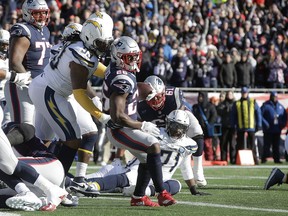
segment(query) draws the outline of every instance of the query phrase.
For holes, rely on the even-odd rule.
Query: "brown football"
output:
[[[153,90],[151,86],[148,84],[143,82],[139,82],[137,83],[138,91],[138,101],[145,100],[147,96],[151,93],[152,93],[152,89]]]

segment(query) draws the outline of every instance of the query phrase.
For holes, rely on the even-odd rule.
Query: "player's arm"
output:
[[[108,118],[108,116],[102,113],[94,104],[90,98],[87,93],[87,85],[88,69],[81,65],[74,62],[70,62],[69,65],[71,72],[70,72],[73,94],[77,102],[88,112],[95,117],[100,121],[104,123],[105,123],[110,119],[105,119]]]
[[[107,67],[103,64],[99,62],[97,67],[93,74],[95,76],[99,77],[103,79],[105,75],[105,72]]]
[[[10,70],[14,71],[18,73],[25,73],[26,71],[26,70],[22,63],[25,55],[29,48],[30,44],[30,43],[29,39],[23,36],[24,37],[12,37],[11,43],[9,45],[9,66]]]
[[[110,112],[111,118],[113,122],[124,127],[127,127],[137,129],[141,129],[142,125],[142,122],[136,121],[130,118],[125,112],[126,103],[126,99],[129,93],[119,94],[115,92],[113,92],[110,97]]]

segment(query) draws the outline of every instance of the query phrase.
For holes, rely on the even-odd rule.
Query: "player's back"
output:
[[[44,76],[47,83],[53,90],[62,95],[66,97],[72,94],[71,71],[69,66],[70,62],[74,62],[83,66],[87,69],[89,73],[87,77],[87,81],[92,76],[98,65],[98,58],[86,49],[81,40],[73,43],[67,41],[60,50],[51,59],[49,64],[45,67],[43,76]]]
[[[25,55],[22,63],[27,71],[31,71],[32,78],[37,76],[43,72],[44,67],[48,64],[49,60],[50,52],[51,45],[49,41],[50,35],[48,28],[45,25],[41,30],[30,24],[25,22],[21,23],[17,23],[11,27],[10,32],[11,35],[10,40],[15,37],[26,37],[30,41],[30,45]]]

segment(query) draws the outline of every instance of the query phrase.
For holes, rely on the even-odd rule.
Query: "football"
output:
[[[148,95],[152,93],[153,89],[149,84],[143,82],[139,82],[137,83],[138,91],[138,101],[145,100]]]

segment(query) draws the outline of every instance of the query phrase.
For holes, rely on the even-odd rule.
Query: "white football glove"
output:
[[[142,124],[141,129],[142,131],[147,133],[156,137],[160,135],[160,130],[157,126],[156,124],[149,122],[143,121]]]
[[[107,122],[111,119],[110,115],[104,114],[104,112],[98,120],[103,124],[106,125]]]
[[[20,86],[26,85],[30,84],[32,80],[31,76],[31,72],[30,71],[23,73],[17,73],[14,71],[8,71],[7,70],[5,79],[8,80],[9,80],[14,83]]]
[[[98,96],[96,96],[92,98],[92,100],[95,106],[96,106],[101,112],[103,108],[101,100]]]

